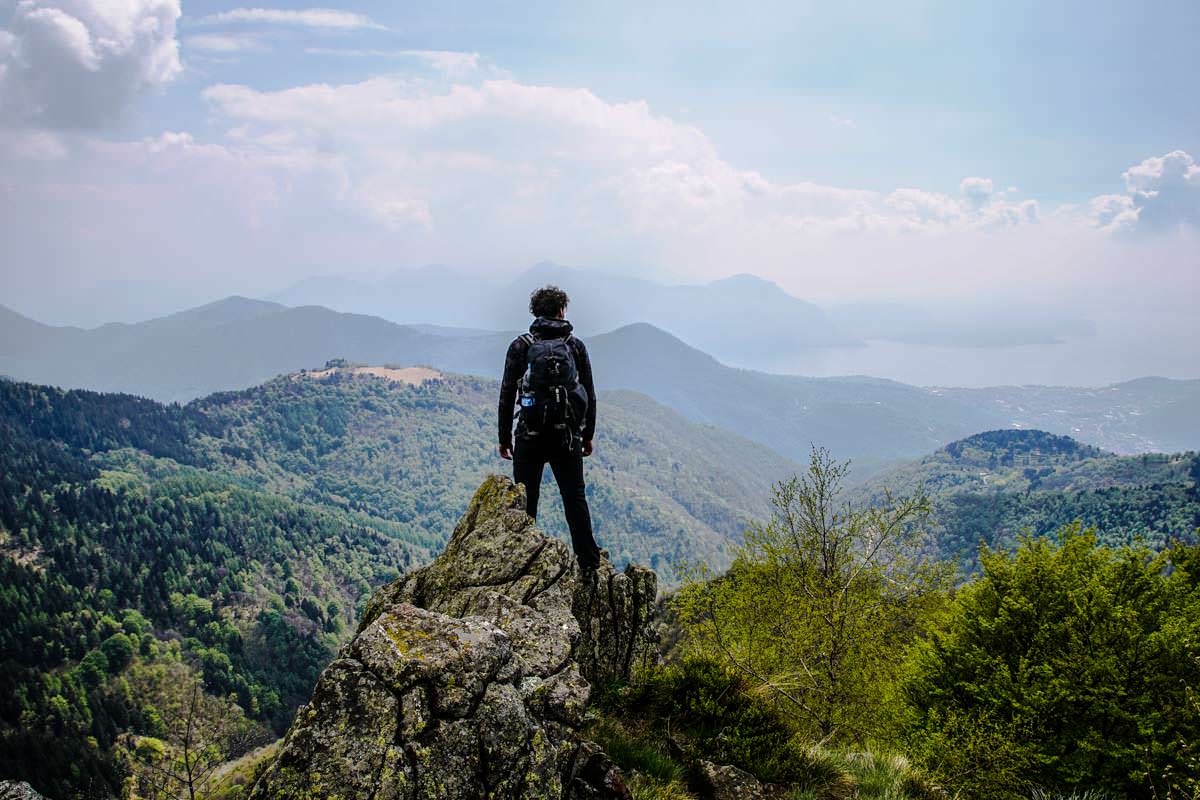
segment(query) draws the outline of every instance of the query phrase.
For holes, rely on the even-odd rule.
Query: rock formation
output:
[[[748,773],[733,766],[720,766],[701,759],[698,763],[699,783],[705,788],[705,796],[712,800],[785,800],[794,794],[785,788],[765,785]]]
[[[273,764],[262,774],[249,795],[251,800],[282,798],[372,798],[376,800],[423,800],[427,798],[547,798],[578,800],[629,798],[621,773],[598,747],[578,735],[592,682],[629,678],[630,667],[653,652],[646,633],[657,590],[654,572],[633,565],[618,573],[606,559],[598,571],[581,575],[568,546],[541,533],[525,512],[524,488],[496,475],[482,484],[440,558],[375,592],[364,613],[355,637],[323,673],[308,704],[300,710]]]
[[[0,781],[0,800],[45,800],[43,796],[33,789],[28,783],[13,781]]]

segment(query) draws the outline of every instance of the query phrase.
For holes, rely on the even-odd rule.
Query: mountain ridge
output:
[[[638,322],[586,339],[600,385],[644,392],[696,421],[715,424],[765,444],[793,460],[805,460],[810,444],[822,445],[871,469],[897,459],[914,457],[975,431],[1005,427],[1035,427],[1078,436],[1093,444],[1123,453],[1200,448],[1200,419],[1191,411],[1200,401],[1200,380],[1145,379],[1099,389],[1065,387],[925,388],[867,376],[819,378],[773,374],[729,366],[650,323]],[[187,401],[210,393],[255,385],[273,377],[341,358],[358,363],[401,366],[426,366],[458,373],[498,377],[502,356],[515,331],[451,337],[365,315],[340,313],[318,306],[272,309],[215,325],[169,325],[166,329],[140,324],[112,331],[49,328],[15,314],[0,322],[0,373],[39,383],[133,393],[168,401]]]
[[[418,322],[460,327],[507,329],[523,327],[529,292],[537,285],[552,283],[569,287],[572,297],[571,312],[580,334],[593,335],[641,320],[649,320],[683,340],[727,360],[754,359],[760,341],[774,341],[774,348],[797,349],[861,344],[858,338],[841,330],[817,305],[793,296],[771,281],[745,274],[701,284],[672,284],[624,274],[580,269],[543,260],[509,279],[491,279],[467,275],[446,267],[433,266],[412,270],[397,270],[375,279],[326,277],[305,280],[269,297],[290,305],[319,303],[339,310],[369,313],[399,323]],[[738,329],[713,330],[712,319],[739,320]]]

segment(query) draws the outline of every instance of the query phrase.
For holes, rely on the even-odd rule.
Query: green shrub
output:
[[[1200,591],[1195,570],[1197,548],[1178,547],[1159,555],[1144,549],[1100,547],[1094,534],[1074,525],[1062,530],[1060,545],[1043,539],[1025,539],[1016,553],[983,552],[983,573],[956,597],[946,629],[915,651],[905,697],[911,714],[907,737],[913,755],[951,787],[973,798],[1025,798],[1034,785],[1060,791],[1100,790],[1120,796],[1186,796],[1173,791],[1174,776],[1188,772],[1188,743],[1200,740],[1200,713],[1189,701],[1188,687],[1200,685]]]

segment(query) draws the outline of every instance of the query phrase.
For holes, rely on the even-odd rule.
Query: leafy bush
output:
[[[886,733],[891,719],[885,709],[905,651],[944,605],[950,574],[945,567],[921,558],[925,538],[921,526],[928,506],[921,495],[904,498],[887,497],[879,507],[863,508],[843,502],[841,494],[849,464],[835,462],[827,451],[814,449],[808,471],[776,484],[770,520],[749,526],[730,572],[713,581],[704,569],[679,592],[676,604],[692,648],[718,658],[776,699],[805,734],[818,741],[860,747]]]
[[[1061,543],[1027,537],[1014,554],[985,551],[981,557],[984,572],[956,598],[946,628],[916,650],[905,695],[909,710],[908,742],[929,769],[973,798],[1018,798],[1037,785],[1054,791],[1101,790],[1124,796],[1168,796],[1173,775],[1186,774],[1189,744],[1200,739],[1200,714],[1190,701],[1189,688],[1200,685],[1200,592],[1196,548],[1179,546],[1160,554],[1142,548],[1109,548],[1098,545],[1095,534],[1073,525],[1060,532]]]

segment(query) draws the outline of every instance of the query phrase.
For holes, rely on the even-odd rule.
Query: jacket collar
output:
[[[564,319],[538,317],[530,326],[529,331],[536,337],[542,339],[564,338],[572,332],[573,328],[572,324]]]

